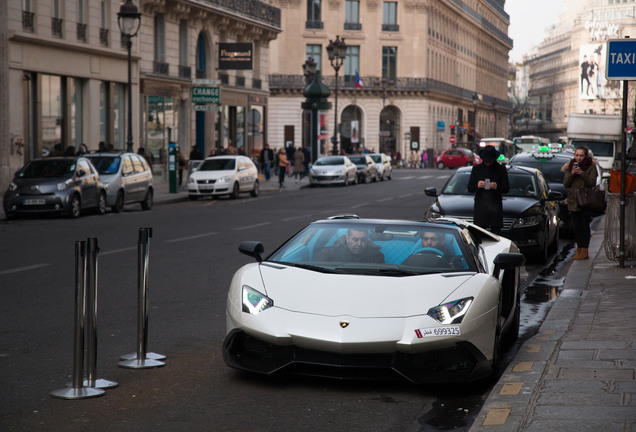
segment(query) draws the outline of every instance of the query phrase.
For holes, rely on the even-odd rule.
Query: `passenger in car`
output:
[[[381,263],[385,263],[385,258],[379,247],[368,239],[368,230],[362,229],[350,228],[346,234],[338,239],[333,245],[322,250],[318,256],[318,261],[337,262],[358,262]]]

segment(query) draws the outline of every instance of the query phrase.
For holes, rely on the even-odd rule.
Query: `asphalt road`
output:
[[[345,382],[297,377],[262,378],[238,372],[224,366],[220,350],[225,331],[225,297],[233,272],[252,259],[237,252],[240,240],[260,240],[268,252],[310,221],[336,214],[355,213],[362,217],[420,219],[424,209],[433,200],[422,193],[425,186],[441,186],[452,171],[426,170],[396,170],[394,180],[346,188],[332,187],[267,192],[256,198],[206,200],[159,205],[147,213],[131,205],[123,214],[91,215],[74,220],[59,218],[34,218],[0,223],[0,431],[164,431],[187,430],[233,431],[410,431],[465,430],[476,415],[488,391],[488,386],[415,386],[405,383]],[[99,398],[80,400],[53,399],[49,393],[71,382],[73,346],[74,285],[74,244],[88,238],[97,238],[100,251],[98,273],[98,378],[114,380],[120,385]],[[118,356],[136,351],[137,301],[137,233],[142,226],[154,229],[150,244],[148,350],[167,356],[165,368],[134,370],[117,368]],[[531,281],[540,269],[527,266],[527,280]]]

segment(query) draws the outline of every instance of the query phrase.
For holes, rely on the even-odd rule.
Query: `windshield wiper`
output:
[[[344,268],[339,268],[335,269],[344,273],[370,275],[393,276],[405,276],[420,275],[432,273],[437,273],[437,271],[428,272],[416,271],[408,270],[396,267],[390,268],[356,268],[346,267]]]
[[[308,264],[298,263],[279,261],[270,261],[272,262],[285,265],[309,270],[316,271],[323,273],[327,273],[336,274],[345,273],[337,269],[329,268],[318,266]]]

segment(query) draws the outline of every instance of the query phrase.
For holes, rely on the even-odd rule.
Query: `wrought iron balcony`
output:
[[[34,30],[34,12],[22,11],[22,28],[23,30],[33,32]]]
[[[344,25],[344,30],[362,30],[362,25],[361,23],[349,22],[345,22]]]
[[[220,80],[222,84],[228,85],[229,83],[229,75],[227,74],[221,74],[220,72],[219,76],[219,80]]]
[[[226,10],[233,11],[239,14],[260,22],[268,24],[280,28],[281,26],[281,10],[264,2],[256,0],[203,0],[203,3],[213,6],[219,6]]]
[[[241,76],[236,76],[235,79],[236,86],[245,87],[245,77]]]
[[[184,65],[179,65],[179,77],[182,78],[191,79],[192,73],[192,69],[190,66]]]
[[[105,28],[100,28],[99,30],[99,34],[100,42],[102,45],[107,46],[109,45],[109,30]]]
[[[153,72],[157,74],[168,75],[169,73],[169,64],[164,62],[160,62],[154,61],[153,64]]]
[[[62,36],[63,20],[59,18],[51,18],[51,23],[52,35],[57,36],[61,38]]]
[[[322,21],[318,20],[307,20],[305,26],[305,28],[310,29],[323,29],[324,25]]]
[[[397,24],[382,24],[382,31],[391,32],[399,32],[399,25]]]
[[[198,69],[195,70],[195,75],[196,79],[205,79],[206,77],[206,75],[205,70],[196,68]]]
[[[76,29],[77,39],[81,41],[86,42],[86,35],[87,25],[83,23],[77,23],[76,25]]]
[[[253,78],[252,81],[252,88],[257,89],[262,89],[262,80],[260,79]]]

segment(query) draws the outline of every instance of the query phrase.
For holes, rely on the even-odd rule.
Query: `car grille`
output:
[[[503,225],[502,229],[505,230],[510,230],[516,218],[503,218]],[[453,216],[448,215],[444,217],[449,217],[463,220],[470,223],[473,223],[473,217]]]
[[[206,179],[202,180],[197,180],[197,184],[214,184],[216,181],[216,179]]]

